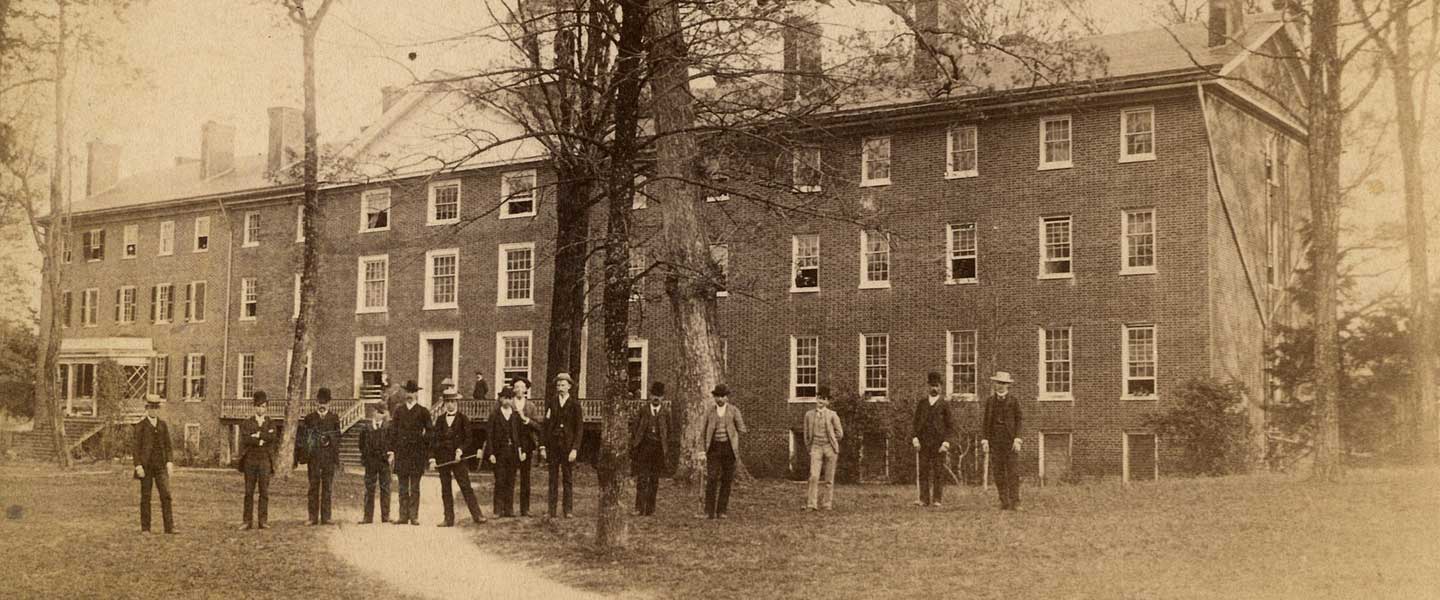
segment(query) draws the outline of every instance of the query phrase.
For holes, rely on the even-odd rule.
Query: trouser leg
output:
[[[151,525],[151,504],[152,490],[154,483],[154,475],[147,469],[146,473],[140,481],[140,522],[142,531],[150,531]]]
[[[257,516],[258,525],[265,526],[268,521],[268,504],[269,488],[271,477],[268,470],[257,474],[257,490],[258,494],[257,505]]]
[[[810,449],[810,455],[808,479],[806,502],[806,508],[814,509],[818,507],[818,489],[824,463],[824,454],[822,448],[818,446],[812,446]]]
[[[484,520],[483,513],[480,507],[475,493],[470,482],[468,468],[463,461],[454,465],[453,475],[464,499],[473,521],[478,522]]]
[[[319,516],[320,488],[321,475],[319,466],[313,461],[307,465],[307,480],[308,484],[307,493],[307,506],[308,518],[311,523],[318,522]]]
[[[452,484],[452,466],[438,468],[441,482],[441,495],[444,517],[444,523],[449,524],[454,524],[454,502]]]
[[[251,469],[247,468],[244,472],[244,492],[242,516],[244,525],[252,525],[254,522],[254,496],[258,482],[258,476]]]
[[[321,474],[321,483],[320,514],[322,522],[327,522],[331,520],[332,514],[332,499],[333,485],[336,467],[334,464],[329,464],[322,467]]]
[[[518,463],[519,500],[520,514],[524,516],[529,514],[531,491],[531,475],[533,458],[527,455],[526,459]]]
[[[834,484],[838,457],[833,448],[827,446],[823,450],[822,456],[823,460],[821,477],[821,481],[823,488],[823,496],[821,500],[821,507],[828,509],[833,507]]]
[[[159,472],[155,474],[155,484],[158,494],[161,506],[164,531],[169,532],[173,531],[174,525],[172,506],[172,498],[168,481],[169,475],[163,466],[157,469]]]
[[[727,443],[725,448],[721,455],[721,465],[722,469],[719,493],[716,506],[717,514],[722,515],[728,513],[728,504],[736,466],[736,457]]]

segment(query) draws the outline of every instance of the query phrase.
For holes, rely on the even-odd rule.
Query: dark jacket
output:
[[[339,417],[333,410],[322,416],[317,411],[304,416],[297,429],[297,444],[304,449],[310,465],[327,466],[339,465],[339,448],[341,435]]]
[[[516,427],[520,448],[528,455],[532,454],[541,443],[543,432],[543,414],[545,407],[543,402],[537,402],[530,400],[525,403],[525,410],[516,412]],[[529,421],[525,423],[527,417]]]
[[[521,443],[523,434],[519,414],[513,411],[508,419],[503,418],[501,408],[497,405],[491,412],[487,421],[487,433],[485,445],[481,457],[483,462],[487,462],[490,456],[496,457],[497,464],[504,464],[508,462],[518,462],[522,447]]]
[[[542,444],[556,461],[564,458],[554,454],[558,452],[568,453],[571,449],[579,449],[582,432],[583,412],[579,399],[571,395],[562,408],[557,398],[546,399],[545,418],[542,428]]]
[[[659,407],[657,415],[652,415],[652,407],[648,402],[637,409],[637,413],[632,420],[631,424],[629,445],[632,456],[637,452],[648,431],[653,425],[655,429],[662,463],[664,462],[664,453],[669,446],[670,424],[670,411],[664,406]]]
[[[393,409],[391,449],[395,454],[394,470],[399,474],[412,473],[422,473],[427,469],[428,441],[431,433],[432,421],[429,410],[417,402],[412,409],[403,403]]]
[[[454,462],[456,450],[460,450],[462,454],[470,447],[471,434],[468,417],[462,413],[456,412],[453,425],[447,423],[447,417],[443,413],[436,415],[431,437],[430,456],[438,463]]]
[[[167,423],[162,419],[157,418],[155,426],[151,426],[148,418],[142,418],[140,422],[134,425],[134,466],[146,466],[147,469],[162,468],[171,461],[171,444]]]
[[[1013,441],[1021,436],[1022,412],[1019,401],[1014,394],[1009,394],[1003,399],[992,394],[984,403],[983,430],[984,439],[988,440],[993,447],[998,444],[1005,448],[1009,448]]]
[[[939,448],[942,443],[950,440],[954,430],[952,417],[947,402],[943,397],[931,407],[928,397],[919,399],[914,410],[913,430],[913,436],[919,439],[922,448],[934,450]]]
[[[372,421],[367,421],[366,426],[362,428],[359,434],[359,446],[362,464],[366,470],[380,469],[387,465],[387,453],[392,446],[393,428],[388,422],[376,429]]]
[[[240,446],[238,459],[236,463],[237,469],[243,472],[248,464],[261,464],[267,466],[269,472],[274,473],[274,455],[275,447],[280,438],[276,425],[267,418],[259,425],[253,417],[241,422],[239,426]]]
[[[477,400],[482,400],[487,398],[489,394],[489,388],[488,384],[485,380],[481,379],[475,382],[472,393],[472,399]]]

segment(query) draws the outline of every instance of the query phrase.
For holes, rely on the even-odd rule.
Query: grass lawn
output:
[[[0,465],[0,509],[20,508],[0,519],[0,598],[199,598],[203,597],[392,599],[408,597],[400,590],[363,577],[327,551],[323,527],[306,527],[306,483],[303,471],[289,481],[273,480],[268,530],[240,532],[243,479],[237,471],[177,471],[171,479],[178,535],[139,534],[138,484],[125,467],[80,466],[72,476],[44,477],[49,467]],[[337,475],[335,506],[358,506],[363,485],[358,475]],[[153,498],[153,531],[162,530],[158,498]],[[97,470],[105,474],[82,474]]]
[[[1168,598],[1433,598],[1440,597],[1440,469],[1354,470],[1346,483],[1327,487],[1276,475],[1194,480],[1169,480],[1123,488],[1118,483],[1022,489],[1026,511],[1018,514],[997,511],[994,491],[948,488],[944,508],[937,510],[912,507],[913,487],[839,486],[834,513],[802,513],[804,484],[761,480],[735,490],[729,521],[698,520],[700,490],[679,488],[663,481],[657,517],[632,519],[631,549],[603,556],[589,549],[595,498],[593,472],[586,468],[577,491],[578,519],[507,524],[475,531],[475,541],[483,547],[532,560],[556,578],[576,586],[606,592],[624,591],[669,598]],[[537,491],[543,513],[543,475]]]

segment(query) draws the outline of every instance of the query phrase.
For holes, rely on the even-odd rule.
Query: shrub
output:
[[[1177,404],[1163,415],[1150,415],[1148,425],[1169,444],[1180,448],[1182,452],[1177,468],[1182,474],[1214,476],[1246,472],[1252,465],[1254,454],[1251,443],[1252,428],[1246,408],[1244,385],[1234,382],[1223,383],[1210,379],[1193,379],[1184,383],[1179,390]]]

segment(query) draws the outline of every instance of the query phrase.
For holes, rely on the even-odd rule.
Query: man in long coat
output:
[[[243,529],[248,530],[254,528],[267,529],[269,484],[274,470],[274,449],[280,437],[276,425],[267,416],[268,397],[264,391],[255,391],[253,397],[254,417],[241,422],[239,426],[240,447],[237,467],[244,475]]]
[[[140,520],[142,533],[150,533],[151,519],[151,488],[158,489],[163,519],[164,533],[175,534],[169,479],[173,467],[170,436],[167,423],[158,416],[163,400],[153,394],[146,397],[146,416],[133,426],[134,478],[140,481]]]
[[[927,377],[928,396],[917,403],[914,412],[912,445],[918,452],[919,498],[916,505],[938,507],[942,505],[945,471],[944,454],[948,452],[950,439],[954,430],[952,417],[946,401],[942,396],[943,380],[938,372],[930,372]]]
[[[339,465],[339,449],[341,434],[338,415],[329,410],[331,391],[323,386],[316,393],[316,410],[306,415],[299,424],[297,441],[303,443],[308,457],[307,472],[308,485],[307,506],[310,525],[331,524],[333,484],[335,473]]]
[[[670,410],[662,405],[666,388],[663,382],[656,381],[651,384],[648,404],[638,409],[631,426],[630,450],[636,482],[636,515],[649,516],[654,514],[659,481],[667,463],[666,456],[670,434]]]
[[[1008,372],[998,371],[992,377],[992,394],[985,402],[984,406],[982,447],[990,456],[991,469],[995,479],[1002,510],[1020,511],[1018,452],[1022,445],[1021,433],[1022,413],[1019,400],[1008,392],[1013,379]]]
[[[388,457],[391,461],[399,486],[400,514],[396,524],[418,525],[418,508],[420,501],[420,480],[426,469],[428,454],[428,440],[431,432],[432,420],[429,410],[418,403],[415,393],[421,389],[413,380],[408,380],[402,389],[405,393],[405,401],[393,410],[392,426],[394,435]]]

